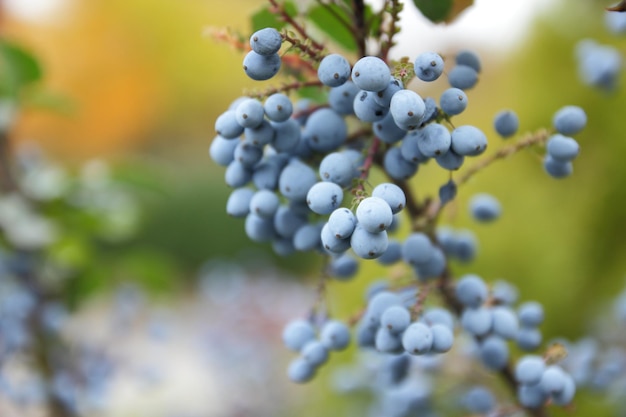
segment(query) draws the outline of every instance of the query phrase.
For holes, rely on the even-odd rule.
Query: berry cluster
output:
[[[399,359],[392,365],[407,374],[411,357],[434,358],[451,350],[461,332],[472,341],[476,358],[488,369],[502,374],[517,390],[520,405],[529,409],[540,408],[550,399],[557,404],[569,404],[575,390],[571,377],[563,370],[560,387],[556,381],[557,365],[549,364],[536,380],[514,379],[508,342],[515,341],[520,349],[531,351],[541,347],[542,337],[538,327],[544,317],[540,304],[531,302],[512,308],[518,297],[507,283],[496,283],[491,288],[477,275],[469,274],[454,282],[449,265],[455,260],[467,263],[475,258],[478,246],[472,232],[437,226],[438,213],[457,195],[457,189],[479,168],[470,168],[466,174],[455,180],[451,176],[464,166],[465,160],[483,155],[488,145],[487,135],[475,125],[454,125],[453,118],[467,110],[469,90],[476,86],[481,72],[481,61],[473,51],[461,51],[455,55],[450,69],[446,71],[447,58],[433,51],[420,54],[412,62],[408,59],[390,63],[379,55],[365,55],[353,63],[341,54],[309,50],[299,43],[316,77],[313,81],[294,83],[270,92],[237,99],[214,123],[218,135],[209,148],[212,159],[226,167],[225,181],[233,190],[227,202],[226,213],[245,219],[245,232],[255,242],[270,242],[277,253],[287,256],[295,251],[313,251],[329,257],[323,276],[346,281],[356,275],[361,259],[376,259],[381,265],[401,265],[406,274],[399,285],[384,285],[372,290],[365,309],[353,322],[358,323],[355,338],[361,348]],[[315,306],[308,319],[292,320],[283,331],[284,344],[299,355],[288,368],[289,379],[301,383],[311,380],[332,351],[345,349],[351,339],[349,327]],[[555,179],[569,176],[580,146],[572,137],[586,125],[586,113],[578,106],[565,106],[553,115],[553,131],[540,131],[485,159],[478,167],[535,144],[545,148],[544,168]],[[295,44],[290,34],[267,28],[253,33],[243,70],[254,80],[268,80],[280,70],[281,41]],[[451,179],[440,187],[438,199],[415,200],[408,181],[417,174],[419,166],[431,161],[450,173]],[[492,222],[501,216],[502,208],[495,196],[477,193],[468,207],[477,222]],[[493,128],[504,140],[516,136],[520,121],[513,110],[503,110],[494,117]],[[466,408],[471,412],[487,412],[495,407],[491,392],[477,390],[467,393]],[[429,83],[446,78],[448,83],[438,99],[422,96],[408,86],[414,78]],[[324,99],[316,101],[305,99],[293,102],[288,93],[302,86],[318,85]],[[409,218],[411,231],[403,238],[394,238],[401,218]],[[389,179],[377,184],[369,183],[371,170],[380,169]],[[438,290],[442,307],[425,305],[429,292]],[[532,402],[529,395],[541,391],[540,401]]]

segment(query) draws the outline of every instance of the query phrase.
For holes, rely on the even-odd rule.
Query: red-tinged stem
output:
[[[312,106],[308,108],[293,114],[291,118],[296,119],[303,117],[307,117],[316,111],[323,108],[327,108],[329,106],[327,105],[319,104],[321,105]]]
[[[261,99],[269,96],[276,93],[284,93],[289,92],[293,90],[298,90],[307,87],[321,87],[324,85],[318,80],[311,80],[309,81],[296,81],[291,83],[285,84],[279,87],[273,87],[258,93],[249,94],[250,97],[255,98]]]
[[[323,57],[321,51],[310,47],[309,45],[304,43],[300,40],[289,35],[289,34],[285,32],[281,34],[281,35],[285,41],[289,42],[293,47],[299,50],[308,56],[312,61],[317,62],[321,61]]]
[[[392,0],[385,3],[384,11],[390,8],[390,21],[389,26],[386,32],[387,34],[387,39],[383,42],[380,55],[382,60],[387,61],[389,52],[394,45],[395,44],[394,39],[395,34],[398,32],[397,22],[399,21],[399,14],[402,9],[402,4],[397,0]]]
[[[319,51],[323,51],[324,46],[314,40],[306,31],[303,26],[294,20],[285,9],[284,4],[280,4],[275,0],[268,0],[273,7],[276,13],[280,14],[280,17],[294,29],[302,38],[311,40],[311,46]]]
[[[367,155],[361,168],[361,172],[360,177],[361,180],[365,180],[368,178],[370,169],[373,166],[376,155],[380,149],[381,141],[378,137],[374,136],[371,144],[368,150]]]

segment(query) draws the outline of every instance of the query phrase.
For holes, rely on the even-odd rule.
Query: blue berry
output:
[[[253,128],[260,125],[264,118],[264,109],[262,104],[257,100],[253,99],[249,99],[241,102],[235,111],[236,119],[239,125],[243,126],[244,128],[249,127]]]
[[[442,93],[440,100],[440,107],[446,114],[451,115],[457,115],[463,112],[466,108],[468,104],[468,100],[467,96],[463,90],[456,88],[449,88]]]
[[[520,322],[523,326],[534,327],[538,326],[544,321],[544,312],[543,308],[541,304],[535,301],[529,301],[520,305],[518,309],[518,314]]]
[[[315,339],[315,331],[311,323],[308,321],[300,319],[296,319],[289,322],[285,327],[282,334],[283,342],[287,348],[293,351],[298,352],[309,342]]]
[[[266,56],[276,54],[280,49],[282,42],[282,38],[279,32],[273,28],[264,28],[253,33],[250,38],[250,45],[253,51],[254,51],[258,54]]]
[[[376,92],[384,90],[388,85],[391,74],[390,70],[385,61],[377,57],[371,56],[365,56],[357,61],[352,69],[352,81],[362,90]]]
[[[481,70],[481,64],[480,59],[476,53],[470,50],[462,50],[457,53],[455,57],[455,61],[457,65],[463,65],[468,66],[475,70],[478,74]]]
[[[476,70],[469,66],[465,65],[457,65],[448,72],[448,78],[449,84],[453,87],[463,90],[472,89],[470,88],[474,87],[478,80],[478,74]]]
[[[435,324],[431,326],[431,331],[433,335],[432,351],[439,353],[444,353],[448,351],[452,348],[454,339],[454,335],[449,327],[443,324]]]
[[[354,257],[347,253],[344,253],[332,259],[329,264],[329,275],[339,280],[344,281],[349,280],[354,277],[358,270],[359,263]]]
[[[333,110],[328,108],[323,108],[313,112],[307,119],[302,135],[311,149],[318,152],[327,152],[332,151],[340,147],[345,141],[347,137],[347,126],[342,116]]]
[[[315,375],[316,371],[316,367],[309,362],[303,358],[300,357],[293,360],[290,364],[288,368],[287,374],[289,379],[293,382],[298,383],[305,383],[311,380]]]
[[[349,79],[351,72],[350,63],[342,56],[338,54],[330,54],[322,59],[318,68],[318,77],[324,85],[332,87],[337,87],[345,83]]]
[[[425,104],[422,98],[415,91],[404,89],[396,92],[391,99],[389,110],[396,124],[401,128],[407,130],[412,130],[418,128],[420,124],[425,111]]]
[[[480,356],[484,365],[490,369],[497,370],[503,369],[507,365],[509,357],[509,350],[506,341],[502,338],[496,335],[490,335],[481,341],[480,346]]]
[[[324,181],[329,181],[344,187],[350,185],[355,173],[355,169],[354,165],[350,159],[346,154],[338,152],[334,152],[326,155],[319,164],[319,172],[320,178]]]
[[[463,403],[470,413],[485,415],[491,412],[495,408],[496,404],[493,394],[487,389],[481,386],[476,386],[466,392],[463,398]]]
[[[245,217],[249,212],[250,202],[254,194],[253,190],[249,188],[235,188],[231,193],[228,198],[226,208],[226,212],[230,215],[234,217]]]
[[[314,170],[296,158],[287,164],[283,169],[279,178],[279,189],[282,195],[293,201],[305,201],[309,189],[318,181]]]
[[[363,228],[359,223],[352,234],[350,238],[350,245],[352,248],[356,255],[364,259],[374,259],[382,255],[386,250],[388,246],[388,237],[386,231],[376,233],[372,233]]]
[[[478,308],[469,308],[464,310],[461,317],[461,324],[464,329],[471,334],[477,336],[484,336],[492,329],[492,316],[490,311],[484,307],[480,307]]]
[[[352,211],[344,207],[345,208],[338,208],[331,213],[328,219],[328,225],[329,231],[333,233],[338,239],[345,239],[349,237],[355,229],[357,222],[356,216],[354,215]]]
[[[322,181],[315,184],[308,191],[306,199],[307,204],[314,213],[321,214],[329,214],[331,213],[340,206],[343,199],[343,191],[341,187],[335,183]]]
[[[470,213],[475,220],[482,222],[490,222],[496,220],[501,214],[502,209],[499,201],[492,195],[485,193],[474,194],[470,200],[469,205]]]
[[[566,163],[571,161],[576,158],[579,152],[579,145],[575,139],[560,134],[556,134],[551,136],[546,145],[547,154],[555,161]]]
[[[328,349],[335,351],[340,351],[345,349],[349,345],[350,339],[350,332],[348,326],[342,322],[335,320],[330,320],[323,325],[320,335],[320,339],[323,345]]]
[[[388,108],[377,103],[374,98],[375,97],[375,93],[362,90],[354,97],[353,108],[354,113],[359,120],[366,122],[374,122],[383,120],[390,110]]]
[[[210,145],[209,152],[211,159],[219,165],[223,166],[227,166],[234,158],[234,151],[239,142],[240,141],[227,139],[219,135],[217,135],[213,140]]]
[[[244,58],[243,64],[243,68],[246,74],[252,79],[258,81],[268,80],[277,74],[281,67],[281,59],[278,54],[266,55],[261,55],[251,49]]]
[[[572,135],[578,133],[585,127],[587,120],[586,114],[581,107],[569,105],[571,106],[566,106],[560,109],[554,114],[553,121],[553,125],[558,132],[564,135]]]
[[[347,115],[354,114],[354,102],[357,95],[361,90],[351,81],[347,81],[347,82],[337,87],[331,88],[328,95],[328,102],[331,108],[341,115]]]
[[[496,114],[493,122],[495,131],[503,138],[507,138],[513,136],[517,131],[519,127],[519,119],[517,115],[514,111],[510,110],[502,110]]]
[[[484,281],[479,276],[472,274],[468,274],[461,277],[457,283],[455,290],[457,299],[466,307],[477,308],[481,306],[486,301],[488,294],[488,288]]]
[[[381,183],[374,188],[372,192],[372,197],[377,197],[385,200],[391,209],[392,213],[395,214],[401,211],[405,207],[406,203],[406,197],[403,191],[400,187],[395,184],[391,183]]]
[[[276,93],[269,96],[266,100],[263,106],[265,113],[270,120],[276,122],[283,122],[289,119],[293,112],[293,105],[290,99],[285,95],[280,93]]]
[[[515,378],[520,384],[529,385],[534,385],[540,382],[541,378],[546,367],[544,359],[539,356],[532,355],[528,355],[521,358],[515,366]]]
[[[449,151],[451,144],[451,134],[445,126],[437,123],[430,123],[422,129],[422,133],[421,140],[418,140],[418,146],[421,153],[425,156],[434,158],[445,154]]]
[[[438,79],[443,72],[444,66],[444,62],[442,58],[439,54],[432,52],[425,52],[418,55],[414,63],[414,70],[417,77],[421,80],[429,82]]]
[[[393,147],[384,154],[383,165],[386,173],[393,179],[400,180],[405,180],[411,178],[418,170],[418,164],[407,160],[402,157],[401,149],[397,147]]]
[[[481,130],[471,125],[463,125],[454,129],[451,134],[451,148],[456,154],[464,156],[474,156],[479,155],[484,152],[487,146],[487,138]]]
[[[244,127],[238,124],[235,110],[228,110],[221,114],[216,120],[215,125],[215,129],[218,135],[219,135],[226,139],[233,139],[239,137],[244,131]]]
[[[256,192],[252,197],[250,201],[250,211],[260,216],[260,217],[269,218],[273,217],[277,210],[280,204],[278,196],[272,191],[263,189]]]
[[[424,324],[419,322],[416,322],[407,327],[402,336],[402,344],[404,348],[408,353],[416,355],[424,354],[430,351],[433,343],[433,334],[430,328]]]
[[[391,223],[393,218],[393,213],[390,206],[384,199],[377,197],[367,197],[360,202],[356,210],[356,217],[358,221],[358,225],[365,230],[371,233],[378,233],[386,230]]]
[[[381,317],[381,326],[386,328],[393,333],[398,334],[403,332],[409,325],[411,321],[410,313],[405,307],[401,306],[391,306],[384,311]]]
[[[558,179],[565,178],[573,174],[573,164],[569,161],[561,161],[554,159],[551,155],[547,154],[543,161],[544,170],[552,177]]]

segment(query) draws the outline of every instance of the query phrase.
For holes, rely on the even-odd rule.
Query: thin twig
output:
[[[402,10],[403,5],[400,1],[396,0],[391,0],[382,11],[387,11],[390,15],[390,21],[388,29],[386,31],[387,39],[382,43],[380,55],[382,60],[387,61],[390,49],[395,45],[394,36],[399,32],[399,28],[397,26],[397,22],[400,20],[399,15]]]
[[[269,0],[270,4],[273,6],[275,13],[279,14],[281,18],[293,28],[302,38],[306,39],[310,39],[312,47],[320,51],[324,50],[324,46],[314,40],[306,31],[302,25],[301,25],[292,18],[286,10],[284,4],[280,4],[275,0]]]
[[[355,42],[357,46],[358,57],[362,57],[365,56],[367,52],[366,48],[367,28],[365,21],[365,5],[363,0],[354,0],[353,2],[354,16],[353,14],[354,26],[353,30]]]
[[[544,128],[534,133],[528,135],[512,145],[502,148],[495,153],[484,159],[468,169],[455,181],[458,186],[465,183],[478,172],[495,162],[510,156],[521,150],[537,144],[545,143],[550,136],[550,132]]]
[[[289,92],[293,90],[298,90],[307,87],[320,87],[324,85],[318,80],[311,80],[309,81],[297,81],[290,83],[284,84],[279,87],[272,87],[268,89],[261,92],[253,93],[247,95],[252,98],[262,99],[276,93],[285,93]]]

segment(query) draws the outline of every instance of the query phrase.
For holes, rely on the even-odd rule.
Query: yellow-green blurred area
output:
[[[179,288],[178,283],[210,258],[242,260],[250,250],[258,251],[282,267],[296,272],[314,293],[321,262],[318,255],[300,255],[280,260],[267,245],[250,243],[244,235],[243,220],[228,218],[224,209],[229,190],[223,181],[224,169],[211,162],[207,150],[214,135],[214,119],[244,91],[259,88],[241,69],[243,53],[212,36],[215,28],[229,27],[248,36],[250,14],[266,3],[256,0],[219,1],[215,0],[62,0],[47,14],[28,17],[1,11],[0,33],[34,54],[41,62],[45,77],[30,93],[11,136],[15,141],[35,141],[54,158],[73,166],[94,158],[111,160],[119,175],[139,185],[146,207],[138,236],[131,244],[141,248],[141,256],[129,261],[128,270],[139,271],[157,279],[156,287]],[[596,315],[605,311],[626,282],[626,134],[626,82],[622,76],[617,90],[607,93],[582,84],[578,76],[574,48],[581,37],[615,45],[626,54],[626,38],[609,34],[603,24],[603,1],[560,1],[538,18],[527,38],[505,51],[480,50],[484,69],[477,87],[468,92],[469,109],[454,119],[455,125],[475,124],[489,135],[488,155],[509,143],[496,136],[491,125],[494,114],[505,107],[515,110],[520,117],[522,133],[550,126],[554,112],[568,103],[585,108],[589,125],[577,137],[582,151],[574,163],[574,175],[558,181],[545,174],[541,162],[542,149],[530,149],[493,164],[459,189],[458,198],[443,212],[442,221],[455,227],[473,229],[479,240],[479,257],[471,265],[453,265],[454,273],[474,272],[491,282],[502,277],[519,287],[522,300],[538,300],[545,306],[546,320],[542,328],[546,340],[559,336],[575,339],[587,333]],[[367,284],[389,272],[373,262],[363,262],[357,279],[351,283],[331,282],[328,287],[330,310],[340,318],[348,318],[360,308]],[[468,214],[467,201],[476,192],[488,192],[501,200],[503,216],[493,224],[476,224]],[[436,196],[438,187],[449,179],[449,174],[432,163],[421,168],[413,183],[417,197]],[[577,415],[600,415],[593,408],[600,397],[582,396]],[[321,389],[331,370],[325,369],[310,390]],[[427,90],[436,97],[443,90],[443,82]],[[298,412],[300,416],[318,416],[318,408]],[[465,48],[462,38],[446,54]],[[301,316],[307,310],[304,305],[294,316]],[[406,221],[400,235],[409,234]],[[374,172],[371,183],[383,178]],[[467,157],[466,166],[477,161]],[[335,361],[349,360],[344,354]],[[135,265],[144,261],[151,266]]]

